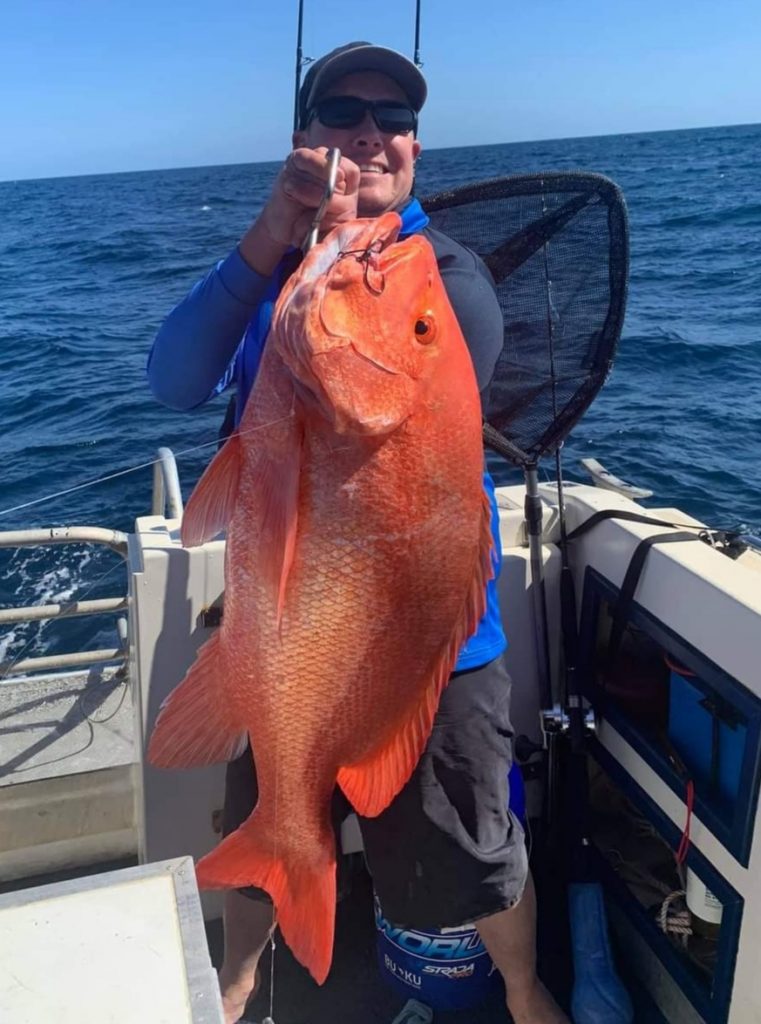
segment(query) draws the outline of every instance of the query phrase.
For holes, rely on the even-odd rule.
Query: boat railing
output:
[[[117,630],[120,642],[119,647],[67,653],[58,653],[48,656],[0,661],[0,679],[33,673],[74,669],[106,663],[116,663],[120,668],[126,665],[128,651],[127,618],[121,615],[117,620]],[[93,544],[106,546],[127,560],[128,556],[128,535],[122,532],[103,528],[75,526],[0,532],[0,549],[71,544]],[[0,627],[75,616],[117,614],[128,611],[126,595],[32,606],[0,608]],[[174,454],[168,447],[159,447],[154,465],[151,513],[170,519],[182,519],[183,505],[178,471]]]
[[[76,526],[32,529],[0,532],[0,549],[39,546],[51,546],[71,544],[93,544],[105,546],[126,560],[128,555],[128,537],[126,533],[105,528]],[[0,681],[7,677],[43,671],[58,671],[105,663],[115,663],[122,667],[126,664],[128,647],[126,617],[120,616],[117,622],[119,647],[58,654],[36,658],[10,659],[0,662]],[[127,594],[120,596],[33,606],[0,608],[0,627],[44,620],[99,614],[117,614],[127,610]]]
[[[152,508],[152,515],[162,515],[170,519],[181,519],[183,514],[183,504],[177,467],[174,453],[167,447],[160,447],[157,451],[158,458],[154,465]]]

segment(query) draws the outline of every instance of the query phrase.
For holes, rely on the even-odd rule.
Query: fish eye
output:
[[[414,326],[414,330],[417,341],[421,344],[426,345],[434,341],[436,331],[433,319],[430,316],[424,315],[417,318]]]

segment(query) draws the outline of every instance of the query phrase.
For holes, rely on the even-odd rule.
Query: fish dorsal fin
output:
[[[401,727],[377,750],[363,761],[339,769],[337,781],[356,811],[363,816],[374,817],[384,810],[408,781],[418,762],[430,735],[441,695],[454,667],[461,647],[475,631],[486,609],[486,585],[495,572],[492,558],[491,507],[488,498],[484,492],[479,543],[471,583],[452,637],[435,666],[419,701]]]
[[[230,436],[204,472],[192,493],[184,511],[181,529],[182,544],[186,547],[201,545],[226,529],[232,516],[238,493],[241,458],[241,442],[239,434],[235,432]]]

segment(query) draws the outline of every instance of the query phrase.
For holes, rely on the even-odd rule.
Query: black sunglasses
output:
[[[409,105],[399,102],[383,100],[371,101],[352,96],[332,96],[318,101],[308,113],[307,125],[316,117],[327,128],[352,128],[361,124],[367,111],[371,112],[374,122],[381,131],[389,133],[400,134],[417,131],[417,114]]]

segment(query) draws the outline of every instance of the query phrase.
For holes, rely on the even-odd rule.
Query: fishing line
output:
[[[269,1015],[261,1024],[274,1024],[275,950],[276,952],[275,932],[277,924],[277,910],[274,898],[272,898],[272,924],[270,934],[270,948],[271,952],[270,967]],[[279,820],[279,783],[280,765],[279,750],[275,750],[274,817],[273,864],[277,866]],[[277,747],[277,733],[274,740]]]
[[[305,254],[311,250],[318,240],[320,225],[326,209],[335,189],[337,171],[342,154],[338,148],[331,148],[327,155],[329,170],[328,179],[321,203],[316,212],[309,232],[302,247]],[[272,930],[270,934],[271,955],[270,972],[270,999],[269,1016],[264,1019],[263,1024],[274,1024],[274,984],[276,943],[274,938],[277,921],[277,911],[273,900],[273,915]],[[277,865],[279,830],[279,789],[280,759],[276,748],[275,757],[273,862]],[[292,407],[290,415],[281,419],[287,419],[294,415],[296,408]],[[298,112],[298,81],[297,79],[296,108]],[[297,63],[297,76],[299,68]],[[293,400],[295,406],[295,394]]]
[[[274,1013],[274,990],[275,968],[275,959],[276,943],[275,939],[276,913],[273,900],[273,919],[272,930],[270,934],[270,948],[271,952],[270,969],[270,985],[269,1008],[269,1014],[261,1024],[275,1024],[273,1015]]]
[[[8,508],[0,510],[0,516],[4,516],[72,493],[82,489],[112,480],[159,464],[162,460],[159,458],[120,470],[108,475],[78,484],[66,489],[46,495],[40,498]],[[286,416],[271,422],[237,432],[240,437],[252,433],[271,427],[288,419],[293,415],[292,411]],[[215,439],[174,453],[175,458],[189,454],[219,444],[219,437]]]

